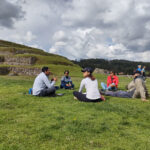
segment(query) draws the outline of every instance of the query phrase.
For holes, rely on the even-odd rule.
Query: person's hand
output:
[[[106,100],[104,96],[101,95],[101,100],[104,101]]]
[[[66,86],[69,86],[69,84],[66,84]]]
[[[57,78],[55,77],[52,79],[55,81],[57,81]]]

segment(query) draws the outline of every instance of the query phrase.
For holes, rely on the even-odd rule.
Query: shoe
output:
[[[141,99],[143,103],[144,102],[149,102],[149,100],[143,99]]]

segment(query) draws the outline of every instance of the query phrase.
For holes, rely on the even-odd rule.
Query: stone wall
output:
[[[30,76],[34,76],[38,75],[41,71],[41,69],[39,68],[31,68],[17,67],[0,67],[0,75],[7,75],[11,74],[12,75],[17,75]]]
[[[8,67],[0,67],[0,75],[8,75],[10,71]]]
[[[15,55],[11,52],[7,51],[0,51],[0,55],[8,56],[9,55]]]
[[[5,55],[3,64],[10,65],[31,65],[35,64],[36,60],[37,60],[36,57],[14,57],[6,56]]]
[[[105,74],[109,74],[109,71],[104,69],[96,68],[94,71],[94,73]]]
[[[16,75],[21,75],[34,76],[38,75],[41,71],[41,69],[39,68],[30,68],[16,67],[10,67],[9,69],[11,73],[15,74]]]
[[[0,64],[4,62],[5,60],[4,56],[0,56]]]

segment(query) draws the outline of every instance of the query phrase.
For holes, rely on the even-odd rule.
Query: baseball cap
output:
[[[83,72],[88,72],[92,73],[93,71],[93,69],[89,67],[85,67],[87,68],[84,68],[80,71]]]

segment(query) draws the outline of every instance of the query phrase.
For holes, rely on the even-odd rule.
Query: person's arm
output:
[[[65,78],[66,77],[62,77],[61,79],[61,83],[62,85],[66,85]]]
[[[69,78],[69,83],[72,85],[73,84],[70,76]]]
[[[110,77],[108,75],[107,80],[107,87],[109,87],[110,83]]]
[[[85,85],[84,80],[82,80],[80,85],[79,92],[83,92],[82,91]]]
[[[43,77],[43,81],[47,87],[48,88],[50,88],[54,86],[56,81],[57,80],[55,80],[51,82],[46,75]]]

